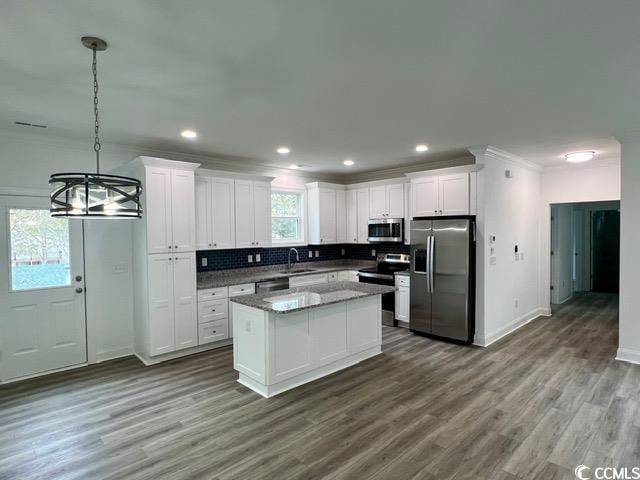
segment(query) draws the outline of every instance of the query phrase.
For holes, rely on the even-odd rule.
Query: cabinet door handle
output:
[[[174,248],[177,249],[178,247],[178,245],[175,245]]]
[[[211,247],[213,245],[210,243],[207,245]]]
[[[212,308],[212,312],[215,312],[217,310],[213,309]]]
[[[173,247],[170,245],[169,244],[168,249],[171,249]]]
[[[214,243],[214,246],[217,246],[217,243]]]

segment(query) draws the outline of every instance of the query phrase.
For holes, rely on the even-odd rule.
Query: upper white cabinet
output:
[[[358,243],[358,222],[357,199],[357,190],[346,190],[346,212],[345,216],[346,224],[346,239],[345,243],[352,243],[354,244]]]
[[[403,218],[404,214],[404,188],[403,184],[392,184],[388,185],[383,185],[373,186],[369,188],[369,200],[370,218]]]
[[[307,185],[308,192],[309,244],[334,244],[338,242],[337,197],[337,190],[344,189],[342,186],[334,186],[330,184],[311,183]],[[341,225],[341,234],[346,235],[345,227]],[[343,195],[340,202],[347,201]]]
[[[336,190],[336,243],[347,243],[347,217],[346,194],[346,190]]]
[[[357,190],[357,233],[358,243],[368,243],[368,222],[370,218],[369,205],[370,207],[370,193],[369,188],[362,188]]]
[[[470,189],[469,172],[435,175],[411,179],[411,203],[412,217],[435,216],[468,215],[470,211],[469,193]]]
[[[235,180],[235,243],[237,248],[267,247],[271,245],[271,186],[269,182],[265,182],[246,180]]]
[[[143,219],[138,228],[142,227],[147,243],[147,253],[189,252],[195,250],[196,246],[194,164],[166,161],[166,164],[148,161],[150,163],[141,163],[134,167],[137,177],[143,181]]]
[[[235,190],[234,180],[228,178],[210,177],[197,175],[195,179],[196,243],[196,249],[200,250],[213,249],[227,249],[235,247]]]

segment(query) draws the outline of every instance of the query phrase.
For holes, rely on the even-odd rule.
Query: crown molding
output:
[[[490,145],[486,145],[484,146],[468,147],[469,152],[477,159],[483,157],[489,157],[517,164],[525,168],[539,172],[543,170],[543,166],[506,151]]]

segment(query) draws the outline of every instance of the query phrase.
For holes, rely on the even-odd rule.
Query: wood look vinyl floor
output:
[[[285,479],[573,479],[575,465],[640,467],[640,366],[614,361],[617,342],[617,296],[589,293],[559,307],[551,318],[540,318],[488,348],[464,347],[414,335],[405,330],[384,327],[384,355],[271,399],[264,399],[236,382],[230,347],[151,367],[143,367],[135,358],[128,358],[0,387],[0,479],[139,479],[170,480]]]

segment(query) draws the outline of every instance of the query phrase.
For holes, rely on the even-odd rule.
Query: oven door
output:
[[[373,219],[368,221],[368,242],[403,242],[403,219]]]
[[[384,294],[381,295],[382,311],[382,321],[383,325],[392,326],[396,326],[397,324],[395,317],[395,292]],[[387,278],[382,278],[386,275],[367,273],[359,273],[359,282],[366,283],[390,286],[394,285],[393,276],[391,279]]]

